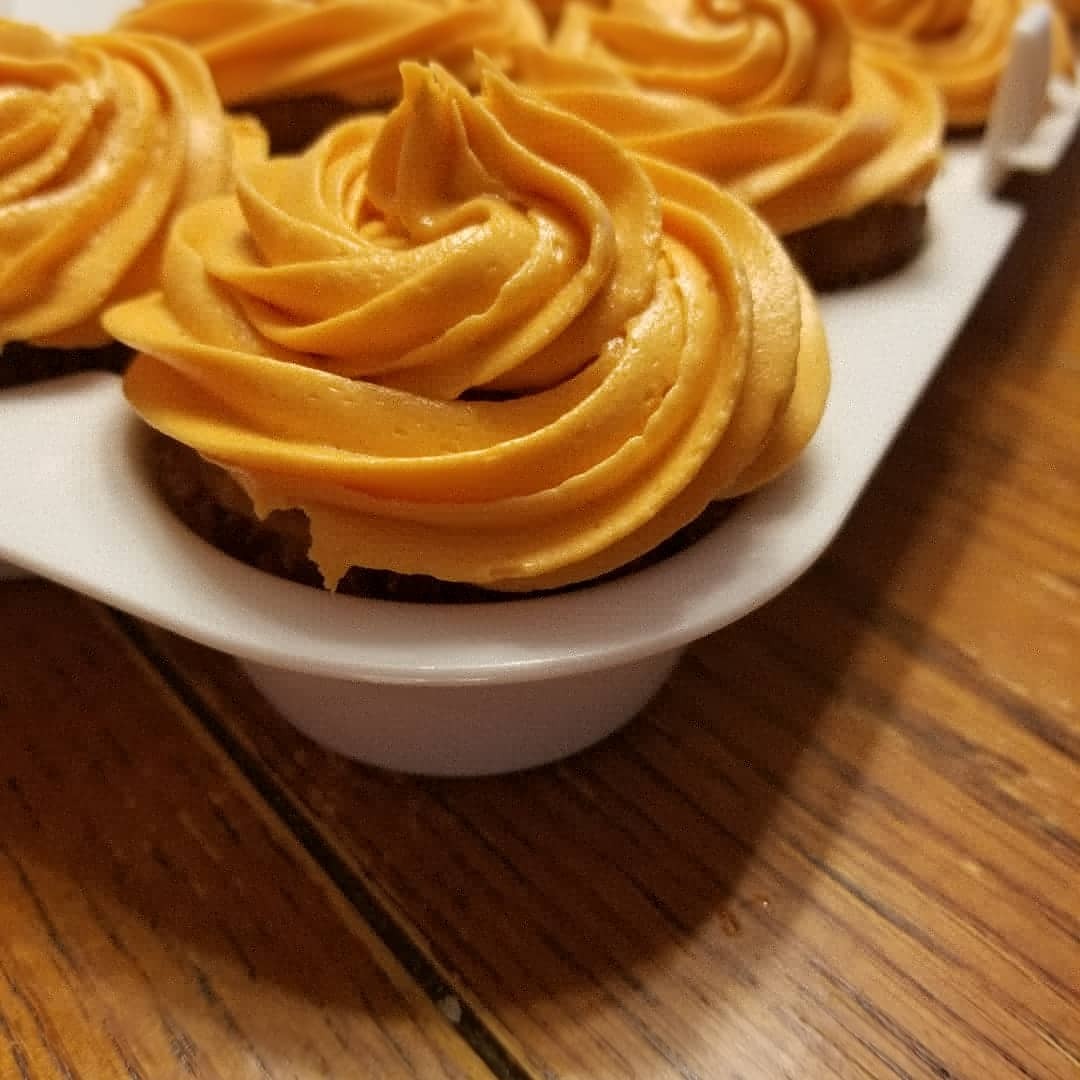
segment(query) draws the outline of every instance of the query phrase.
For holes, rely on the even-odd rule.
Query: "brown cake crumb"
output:
[[[900,268],[917,254],[925,240],[927,211],[925,203],[913,205],[891,203],[871,206],[849,217],[831,220],[784,236],[783,241],[789,253],[816,289],[824,291],[849,287],[884,276]]]
[[[259,520],[246,493],[223,468],[204,460],[193,450],[157,433],[152,438],[149,463],[153,478],[171,509],[193,531],[216,548],[249,565],[288,580],[321,589],[323,581],[316,565],[306,556],[311,541],[308,519],[301,510],[277,510]],[[471,603],[516,600],[538,593],[505,593],[466,583],[446,581],[428,576],[353,566],[334,590],[340,594],[417,603]],[[673,555],[707,534],[729,515],[735,502],[714,502],[696,519],[645,556],[599,579],[555,591],[569,591],[624,575]]]

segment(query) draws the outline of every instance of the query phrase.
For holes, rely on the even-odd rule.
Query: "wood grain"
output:
[[[52,586],[5,583],[0,590],[0,1018],[0,1077],[27,1080],[199,1077],[215,1079],[347,1076],[457,1078],[490,1076],[488,1069],[232,766],[97,608]]]
[[[696,646],[657,701],[621,735],[562,766],[511,778],[466,782],[411,780],[369,770],[323,753],[276,718],[227,659],[148,629],[131,632],[204,707],[231,753],[316,834],[335,863],[399,920],[504,1044],[536,1071],[550,1077],[1080,1077],[1080,329],[1080,150],[1058,175],[1022,191],[1033,213],[1018,245],[839,541],[810,575],[761,612]]]

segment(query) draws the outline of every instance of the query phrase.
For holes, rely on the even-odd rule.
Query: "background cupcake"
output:
[[[686,1],[615,0],[603,11],[569,3],[549,48],[523,48],[517,51],[515,75],[557,105],[596,123],[637,153],[682,167],[711,179],[750,203],[783,237],[816,286],[842,285],[888,272],[915,253],[922,242],[926,192],[939,167],[944,118],[939,93],[927,79],[902,64],[855,49],[845,19],[833,0],[772,0],[707,6]]]
[[[500,64],[513,44],[544,39],[543,19],[530,0],[248,0],[242,3],[219,0],[148,0],[121,19],[120,26],[171,35],[196,48],[208,63],[225,105],[253,110],[268,128],[275,150],[300,149],[332,122],[358,110],[386,108],[399,100],[401,89],[398,68],[402,61],[412,59],[437,61],[471,85],[477,80],[474,53],[478,49]]]
[[[0,21],[0,249],[5,253],[0,275],[0,382],[7,384],[92,366],[119,367],[127,351],[115,345],[100,321],[107,306],[155,286],[168,229],[175,215],[186,206],[229,189],[233,181],[232,143],[227,123],[207,69],[197,55],[178,43],[130,33],[65,38],[25,24]]]
[[[840,0],[858,41],[871,53],[900,60],[927,75],[944,94],[949,127],[958,128],[980,127],[987,121],[996,89],[1010,56],[1013,28],[1020,14],[1039,0],[929,0],[883,3],[879,0]],[[1063,77],[1073,77],[1074,57],[1065,17],[1051,4],[1053,46],[1052,71]]]

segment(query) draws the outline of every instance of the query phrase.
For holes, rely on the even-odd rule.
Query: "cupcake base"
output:
[[[849,287],[884,276],[900,268],[918,253],[925,239],[927,211],[925,203],[914,205],[892,203],[872,206],[846,218],[831,220],[787,235],[782,238],[789,253],[816,289],[823,291]]]
[[[156,433],[150,442],[149,463],[155,483],[173,512],[195,533],[220,550],[256,568],[298,583],[322,589],[324,583],[316,565],[306,556],[310,542],[309,520],[301,510],[275,510],[264,519],[258,518],[246,493],[224,469],[204,460],[194,450]],[[470,603],[517,600],[537,593],[505,593],[466,583],[445,581],[434,577],[353,566],[334,590],[340,594],[417,603]],[[573,588],[617,577],[669,557],[708,533],[730,514],[734,501],[712,503],[700,516],[646,555],[604,577]]]
[[[239,103],[231,109],[235,114],[256,116],[269,136],[271,152],[275,154],[291,154],[303,151],[331,126],[362,111],[373,111],[340,98],[322,95],[313,95],[289,99],[258,101]]]
[[[19,342],[10,342],[0,350],[0,389],[4,389],[89,370],[101,370],[122,373],[133,351],[126,346],[116,343],[95,348],[73,349],[43,348]]]

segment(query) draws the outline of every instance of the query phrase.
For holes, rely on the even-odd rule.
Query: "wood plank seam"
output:
[[[441,1010],[443,1002],[451,998],[460,1004],[460,1016],[453,1024],[461,1037],[499,1080],[534,1080],[535,1075],[489,1028],[448,973],[444,973],[337,852],[274,780],[267,774],[172,663],[159,652],[133,618],[112,609],[104,609],[112,621],[156,671],[172,693],[220,747],[266,805],[327,876],[343,898],[370,927],[432,1003]]]

